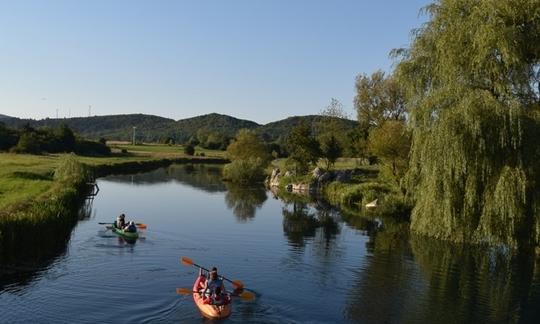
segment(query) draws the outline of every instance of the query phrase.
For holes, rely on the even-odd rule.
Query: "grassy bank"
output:
[[[170,146],[164,145],[156,145],[148,146],[144,145],[146,152],[141,154],[130,150],[125,154],[118,154],[108,157],[85,157],[66,154],[36,155],[0,153],[0,221],[6,221],[6,218],[20,217],[24,214],[32,215],[31,207],[39,202],[51,202],[53,198],[58,196],[58,188],[73,187],[73,184],[62,183],[55,179],[55,173],[66,159],[75,161],[86,167],[86,173],[81,181],[85,183],[95,177],[102,176],[112,173],[127,173],[144,171],[175,163],[226,163],[221,151],[211,151],[203,156],[191,157],[180,152],[170,153]],[[141,149],[138,144],[135,149]]]
[[[326,183],[322,186],[317,194],[326,200],[331,204],[350,210],[357,212],[368,212],[372,215],[389,216],[400,219],[408,219],[410,214],[411,207],[405,201],[403,195],[395,185],[379,179],[379,173],[378,166],[374,165],[361,165],[359,159],[353,159],[341,158],[336,163],[332,169],[333,171],[342,170],[350,170],[354,174],[348,182],[337,182],[337,181]],[[279,188],[283,195],[289,194],[285,189],[288,184],[307,184],[315,181],[310,173],[306,175],[294,175],[283,177],[281,179]],[[281,171],[286,169],[285,159],[279,159],[273,161],[270,168],[280,168]],[[377,198],[378,205],[375,209],[367,210],[364,206]]]

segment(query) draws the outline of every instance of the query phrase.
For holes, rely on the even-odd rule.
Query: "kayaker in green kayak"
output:
[[[115,227],[119,229],[122,229],[127,225],[125,221],[125,214],[121,213],[117,218],[114,224]]]
[[[137,232],[137,228],[134,222],[135,221],[130,221],[127,226],[126,226],[123,228],[124,232],[132,233],[136,233]]]

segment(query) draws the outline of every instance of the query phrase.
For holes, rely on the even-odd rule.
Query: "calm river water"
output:
[[[191,297],[175,294],[176,287],[191,288],[197,272],[197,268],[181,265],[180,258],[185,256],[206,267],[217,266],[223,276],[240,280],[258,296],[254,302],[235,300],[231,317],[223,322],[240,323],[396,323],[420,322],[433,323],[540,322],[540,262],[530,255],[515,255],[504,249],[482,249],[448,244],[409,236],[407,224],[343,213],[321,202],[282,200],[260,187],[240,187],[220,182],[220,166],[200,165],[175,165],[143,174],[106,177],[98,180],[100,193],[81,208],[78,223],[71,229],[57,233],[55,238],[36,244],[0,250],[0,323],[204,323]],[[129,218],[147,224],[148,228],[135,244],[129,244],[97,223],[113,221],[120,212]]]

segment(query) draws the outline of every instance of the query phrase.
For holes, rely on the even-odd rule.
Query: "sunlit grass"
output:
[[[121,152],[121,150],[125,150],[127,153],[142,156],[147,155],[151,155],[155,157],[173,158],[190,157],[184,153],[184,145],[151,144],[139,144],[135,145],[127,144],[115,144],[110,146],[117,152]],[[205,149],[197,146],[195,149],[195,155],[197,156],[203,153],[205,157],[210,157],[225,158],[226,154],[225,151]]]
[[[0,153],[0,215],[48,194],[54,184],[53,177],[54,171],[58,166],[61,159],[66,154],[35,155],[22,154]],[[117,145],[116,148],[128,150],[128,154],[114,154],[108,157],[90,157],[76,156],[77,160],[89,166],[112,165],[130,162],[136,162],[157,161],[166,158],[170,159],[179,158],[192,158],[184,154],[182,146],[156,145]],[[204,152],[204,157],[197,156],[194,158],[225,158],[225,151],[199,150],[197,152]]]
[[[53,183],[52,173],[58,164],[58,156],[40,156],[30,155],[8,154],[0,154],[0,210],[3,210],[11,206],[15,206],[39,196],[50,189]]]

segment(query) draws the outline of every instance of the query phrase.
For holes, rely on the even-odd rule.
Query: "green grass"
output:
[[[37,156],[31,155],[9,154],[0,154],[0,211],[7,209],[11,206],[16,206],[35,198],[49,190],[53,183],[53,172],[59,162],[58,156]]]
[[[22,154],[0,153],[0,216],[20,208],[23,204],[27,204],[48,194],[54,184],[53,177],[54,171],[58,166],[65,154],[36,155]],[[182,146],[157,145],[113,145],[117,150],[126,149],[129,154],[114,154],[108,157],[90,157],[76,156],[77,160],[89,166],[112,165],[133,162],[157,161],[167,158],[169,159],[191,157],[184,154]],[[199,152],[204,152],[205,158],[225,158],[225,151],[199,150]]]
[[[125,150],[129,153],[135,155],[142,156],[149,155],[163,157],[173,158],[180,157],[187,157],[188,155],[184,154],[184,145],[151,144],[139,144],[135,145],[125,144],[114,144],[110,146],[113,150],[113,152],[120,152],[121,150]],[[196,147],[195,154],[197,155],[204,152],[204,156],[209,157],[225,158],[225,151],[214,150],[210,150],[199,147]]]

